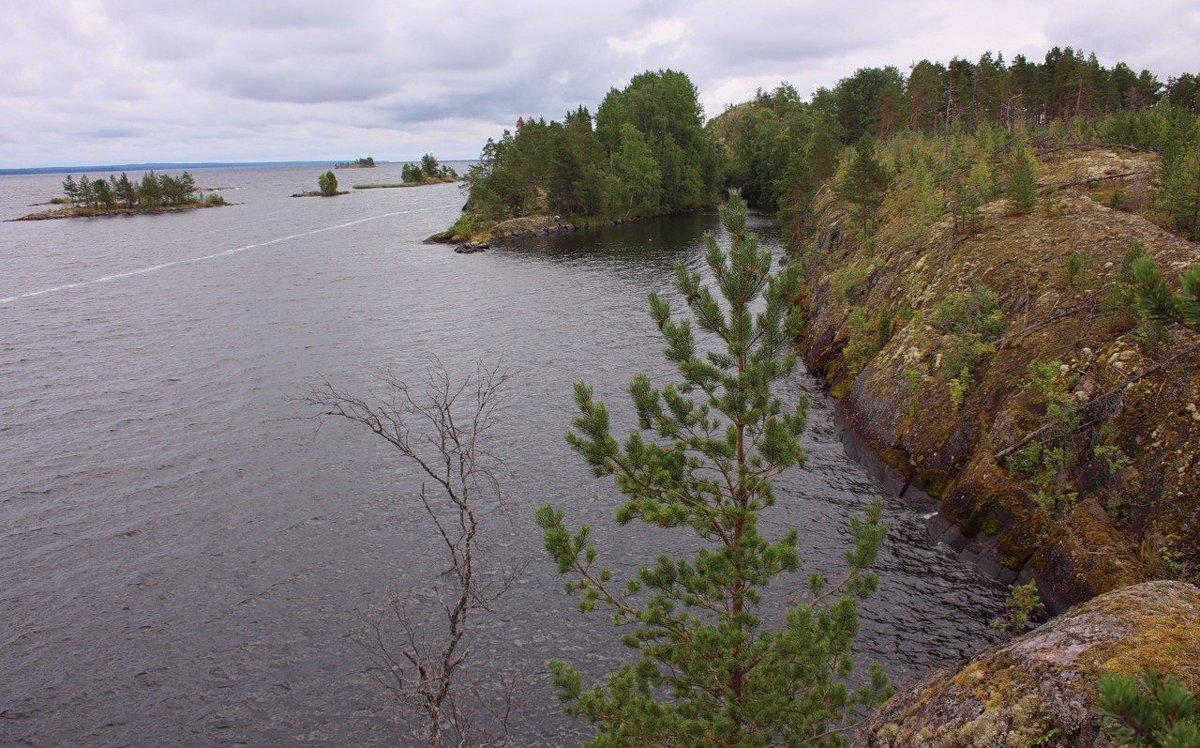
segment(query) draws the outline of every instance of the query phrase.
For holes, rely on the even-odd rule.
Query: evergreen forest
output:
[[[857,206],[857,225],[869,232],[888,195],[919,204],[919,212],[931,220],[954,210],[969,228],[974,207],[1000,195],[1007,187],[1009,172],[1022,157],[1085,141],[1158,152],[1162,159],[1161,185],[1152,202],[1130,206],[1163,226],[1192,239],[1200,235],[1200,75],[1186,74],[1163,81],[1148,69],[1137,72],[1121,61],[1108,68],[1093,55],[1055,46],[1040,62],[1017,55],[1009,62],[1000,54],[985,53],[979,60],[919,61],[905,73],[893,66],[860,69],[831,89],[819,88],[807,102],[786,82],[706,121],[694,84],[685,73],[669,70],[639,73],[624,89],[610,89],[593,115],[583,105],[556,121],[524,117],[484,146],[478,161],[464,177],[468,205],[453,234],[465,238],[513,217],[540,214],[619,220],[711,207],[724,188],[736,187],[753,208],[777,214],[796,240],[812,229],[813,202],[821,186],[832,178],[838,195]]]

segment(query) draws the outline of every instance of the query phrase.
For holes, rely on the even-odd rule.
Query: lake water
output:
[[[316,185],[316,170],[295,167],[197,170],[199,186],[219,189],[234,206],[172,215],[0,224],[0,730],[0,745],[377,745],[403,743],[411,719],[371,677],[372,659],[355,632],[396,594],[419,607],[446,566],[416,497],[420,481],[376,436],[343,422],[320,423],[294,399],[322,377],[352,392],[370,392],[384,372],[411,379],[434,353],[459,375],[481,360],[517,369],[492,447],[504,463],[500,478],[506,504],[486,516],[487,569],[528,563],[517,585],[477,622],[467,678],[486,703],[502,677],[516,684],[509,733],[514,745],[575,743],[588,731],[557,714],[543,662],[557,656],[600,674],[620,655],[605,614],[580,615],[542,552],[531,511],[547,500],[565,508],[571,522],[590,522],[618,571],[682,545],[676,535],[611,526],[616,490],[592,475],[561,439],[573,413],[572,382],[587,379],[624,429],[631,423],[625,386],[637,370],[666,382],[660,339],[646,312],[646,291],[670,288],[672,262],[702,263],[702,232],[717,225],[714,216],[680,217],[464,255],[420,241],[452,222],[464,201],[457,185],[357,192],[334,199],[288,197]],[[897,684],[970,653],[988,641],[987,623],[1001,609],[1002,590],[927,541],[924,507],[888,500],[889,542],[880,564],[881,590],[865,609],[860,655],[880,660]],[[780,504],[763,523],[772,533],[797,524],[806,571],[839,569],[847,517],[879,490],[841,448],[830,405],[803,374],[791,386],[814,395],[807,468],[779,481]],[[0,177],[0,218],[15,218],[57,193],[61,176]],[[342,185],[398,180],[398,167],[337,172]],[[770,223],[757,222],[765,243],[778,246]]]

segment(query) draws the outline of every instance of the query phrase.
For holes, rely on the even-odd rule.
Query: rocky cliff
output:
[[[1127,277],[1131,252],[1144,251],[1172,281],[1200,259],[1197,245],[1167,233],[1137,214],[1112,208],[1130,194],[1145,204],[1156,166],[1155,156],[1091,149],[1064,152],[1039,164],[1040,204],[1030,215],[1008,216],[1003,199],[981,206],[968,230],[948,215],[917,232],[899,216],[884,216],[869,240],[856,238],[848,211],[829,193],[821,199],[819,244],[809,258],[809,294],[801,347],[809,367],[825,375],[853,435],[898,473],[907,490],[922,490],[942,501],[939,516],[944,540],[984,561],[1004,580],[1033,577],[1051,610],[1060,610],[1126,584],[1157,578],[1189,578],[1200,567],[1200,337],[1184,328],[1156,326],[1137,313]]]

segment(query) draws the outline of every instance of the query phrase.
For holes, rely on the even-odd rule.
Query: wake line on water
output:
[[[99,278],[71,283],[8,297],[0,298],[0,305],[52,293],[80,288],[149,273],[178,266],[196,263],[231,256],[248,250],[270,246],[296,239],[341,229],[384,218],[452,207],[452,203],[408,210],[391,212],[274,239],[264,242],[246,245],[203,256],[172,261],[124,272],[104,276]]]

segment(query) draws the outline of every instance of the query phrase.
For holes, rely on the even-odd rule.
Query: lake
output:
[[[486,569],[525,565],[519,581],[473,629],[467,682],[493,704],[498,680],[515,684],[509,733],[514,745],[570,745],[588,731],[559,714],[547,683],[544,660],[558,656],[598,675],[621,655],[606,614],[580,615],[544,554],[532,510],[547,500],[565,509],[571,523],[588,522],[618,572],[688,544],[675,534],[612,526],[617,490],[591,472],[562,440],[574,412],[572,383],[583,378],[608,405],[621,434],[633,423],[625,387],[638,370],[663,384],[671,373],[646,305],[647,291],[670,289],[674,261],[702,265],[704,231],[717,227],[715,214],[674,218],[544,239],[466,256],[420,240],[452,223],[464,201],[457,185],[357,192],[331,199],[289,197],[317,183],[313,167],[197,169],[199,187],[220,190],[234,206],[180,214],[0,224],[0,579],[0,743],[27,745],[396,744],[413,722],[371,675],[372,657],[358,634],[396,594],[420,612],[447,565],[417,499],[421,480],[381,439],[346,422],[322,422],[296,398],[323,378],[353,393],[379,392],[382,373],[412,380],[435,354],[458,377],[483,360],[516,371],[492,442],[504,501],[485,516]],[[881,589],[864,610],[860,659],[878,659],[897,684],[963,657],[990,641],[987,623],[1001,611],[1004,591],[927,538],[928,507],[888,499],[889,541],[880,563]],[[805,572],[839,570],[848,514],[862,508],[880,490],[842,448],[831,405],[811,376],[800,374],[788,389],[814,397],[808,434],[809,466],[778,481],[779,504],[762,523],[770,534],[798,525]],[[58,193],[62,175],[0,176],[0,218],[17,217]],[[399,181],[399,165],[337,172],[343,190],[356,183]],[[779,250],[779,236],[767,219],[755,219],[764,244]],[[800,591],[802,580],[789,578],[777,592]]]

